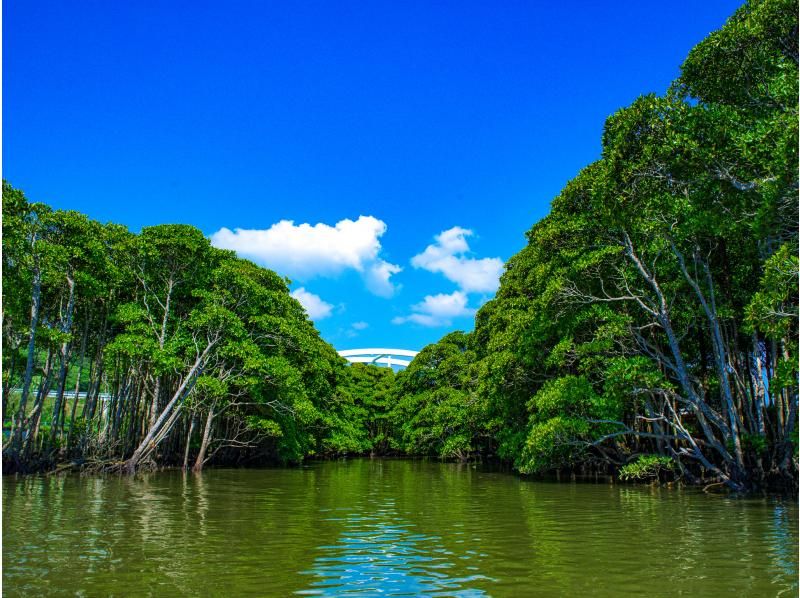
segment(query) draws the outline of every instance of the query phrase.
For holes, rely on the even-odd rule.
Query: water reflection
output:
[[[301,595],[327,596],[348,595],[373,596],[377,594],[392,596],[486,596],[485,592],[471,585],[474,581],[490,579],[478,574],[464,577],[451,577],[456,555],[442,545],[439,537],[414,532],[414,525],[402,519],[392,501],[377,506],[370,514],[350,514],[345,517],[328,517],[329,521],[342,521],[345,529],[336,544],[320,546],[322,555],[316,558],[313,568],[302,573],[321,578],[310,583],[310,589],[298,591]]]
[[[792,596],[797,595],[797,585],[790,587],[782,587],[782,580],[788,578],[798,579],[798,550],[797,537],[792,537],[792,531],[797,529],[796,510],[793,522],[790,511],[785,504],[780,503],[774,508],[772,521],[770,558],[776,567],[776,574],[771,581],[776,589],[776,596]]]
[[[134,478],[60,476],[2,479],[3,536],[2,575],[4,596],[74,595],[237,596],[335,595],[548,596],[710,596],[797,596],[798,563],[798,508],[793,501],[758,499],[738,500],[683,491],[595,484],[531,482],[511,475],[437,462],[359,460],[288,469],[242,470],[209,470],[198,476],[167,472]]]

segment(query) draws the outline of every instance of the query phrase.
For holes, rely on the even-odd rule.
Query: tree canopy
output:
[[[3,413],[11,432],[3,453],[9,467],[24,469],[66,458],[114,462],[131,471],[145,464],[170,464],[193,457],[196,469],[213,457],[224,462],[260,457],[294,462],[333,444],[342,423],[329,417],[329,412],[342,408],[335,384],[344,371],[343,361],[320,336],[298,302],[289,295],[287,282],[274,273],[212,246],[202,233],[189,225],[149,226],[136,236],[117,224],[103,225],[75,212],[54,211],[42,204],[30,204],[21,192],[4,182],[3,298],[4,314]]]
[[[688,55],[680,77],[664,95],[644,95],[606,120],[601,159],[585,168],[553,201],[551,213],[527,232],[528,245],[508,261],[498,294],[477,313],[474,333],[450,335],[423,351],[399,379],[401,405],[408,405],[400,437],[408,450],[455,455],[481,447],[511,461],[522,472],[540,472],[566,467],[611,469],[636,478],[668,469],[690,481],[717,480],[737,490],[797,481],[798,245],[798,110],[797,3],[789,0],[757,0],[746,4]]]

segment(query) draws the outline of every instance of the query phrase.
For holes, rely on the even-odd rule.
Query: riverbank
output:
[[[525,474],[515,470],[511,463],[494,458],[478,458],[470,460],[447,459],[431,456],[393,454],[387,455],[364,455],[337,456],[309,458],[301,463],[287,464],[275,461],[249,465],[236,468],[243,471],[281,468],[291,470],[328,463],[345,463],[362,460],[412,462],[439,464],[508,475],[530,482],[610,484],[622,487],[677,489],[692,492],[696,491],[720,496],[746,498],[798,498],[796,486],[777,485],[747,492],[735,492],[725,485],[712,481],[706,484],[691,484],[670,474],[647,477],[640,479],[621,479],[619,475],[606,467],[590,470],[585,467],[567,468],[531,474]],[[4,479],[21,477],[56,476],[75,474],[82,476],[121,476],[124,461],[108,462],[98,461],[90,462],[68,461],[54,464],[25,473],[2,472]],[[179,473],[192,475],[199,473],[177,466],[155,467],[139,470],[138,476],[159,473]],[[211,466],[206,471],[229,470],[224,466]]]

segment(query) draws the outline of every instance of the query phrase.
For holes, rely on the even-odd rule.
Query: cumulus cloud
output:
[[[333,305],[326,302],[317,295],[308,291],[302,286],[291,293],[291,296],[297,300],[302,305],[309,317],[313,320],[321,320],[331,316]]]
[[[491,293],[496,291],[499,285],[499,278],[503,269],[503,261],[499,258],[486,258],[478,259],[465,256],[469,249],[467,237],[473,235],[473,231],[456,226],[441,233],[435,237],[435,243],[427,246],[423,252],[413,257],[411,262],[414,267],[437,273],[441,273],[449,280],[457,284],[462,292]]]
[[[393,296],[395,292],[402,286],[391,282],[391,275],[399,273],[403,269],[399,266],[380,259],[372,263],[367,269],[364,275],[364,281],[369,291],[378,296],[388,298]]]
[[[363,321],[353,322],[352,327],[353,329],[361,331],[361,330],[365,330],[370,325],[366,322]]]
[[[423,301],[412,306],[412,313],[406,316],[395,317],[391,322],[398,324],[410,322],[429,327],[447,326],[451,324],[453,318],[474,315],[475,310],[467,306],[468,300],[466,293],[458,290],[450,294],[427,295]]]
[[[380,237],[387,231],[387,225],[376,217],[362,215],[356,220],[344,219],[332,226],[324,223],[310,224],[306,223],[296,224],[290,220],[283,220],[266,229],[234,229],[223,228],[211,235],[210,239],[214,246],[235,251],[240,255],[270,268],[293,279],[306,280],[319,276],[335,277],[350,268],[361,274],[368,289],[375,294],[384,297],[391,297],[398,288],[391,280],[391,276],[403,270],[399,266],[388,262],[380,257],[381,248]]]

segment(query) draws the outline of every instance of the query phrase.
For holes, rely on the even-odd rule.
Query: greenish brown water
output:
[[[793,501],[722,498],[686,491],[581,483],[531,482],[512,475],[452,464],[395,460],[316,463],[299,469],[210,470],[199,476],[168,472],[133,478],[67,477],[3,479],[3,594],[9,596],[54,593],[94,596],[159,595],[260,596],[310,595],[565,596],[761,596],[797,596],[798,554],[798,511]]]

